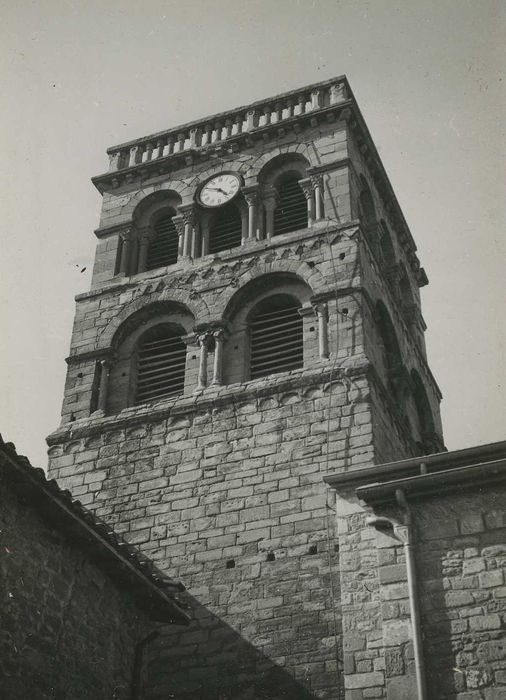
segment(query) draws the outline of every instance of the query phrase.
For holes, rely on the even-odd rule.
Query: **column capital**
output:
[[[298,181],[300,186],[301,187],[306,198],[308,201],[313,195],[313,190],[312,177],[301,179]]]
[[[212,337],[217,333],[222,333],[228,336],[230,334],[230,330],[229,323],[222,319],[216,319],[216,320],[205,323],[200,324],[194,327],[193,332],[195,336],[205,335],[207,334]]]
[[[125,227],[120,230],[119,234],[123,240],[124,241],[130,241],[133,239],[136,232],[136,228],[132,221],[131,223],[125,225]]]
[[[257,184],[256,184],[245,187],[241,187],[241,191],[248,205],[249,206],[253,206],[258,202],[259,194],[259,188]]]
[[[315,190],[322,187],[323,181],[323,174],[321,173],[312,173],[309,177],[308,179],[310,180],[312,189]]]
[[[176,229],[178,236],[183,236],[184,232],[185,222],[184,217],[182,214],[178,214],[173,217],[172,216],[172,220],[176,228]]]
[[[195,205],[192,203],[184,205],[180,205],[178,208],[179,214],[181,215],[184,225],[193,225],[195,218]],[[173,220],[177,218],[178,217],[174,217]]]
[[[312,300],[311,305],[316,315],[318,316],[322,315],[327,321],[329,317],[328,304],[326,300],[318,300],[313,302]]]

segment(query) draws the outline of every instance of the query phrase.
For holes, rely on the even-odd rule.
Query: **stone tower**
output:
[[[322,480],[324,475],[436,451],[443,447],[439,409],[440,393],[427,364],[419,290],[427,281],[408,228],[345,77],[319,83],[111,148],[109,172],[92,179],[104,198],[91,291],[78,296],[60,428],[48,438],[51,475],[186,586],[194,621],[188,630],[163,632],[145,651],[144,698],[342,698],[339,551],[335,545],[333,505]]]

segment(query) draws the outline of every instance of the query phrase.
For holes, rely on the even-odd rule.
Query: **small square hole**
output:
[[[228,560],[226,563],[226,567],[227,569],[231,569],[235,568],[235,561],[233,560]]]

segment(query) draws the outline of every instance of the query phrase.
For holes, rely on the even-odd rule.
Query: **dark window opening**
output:
[[[274,235],[279,235],[288,232],[306,228],[308,225],[306,197],[299,183],[299,175],[292,174],[279,184],[277,188],[278,198],[278,203],[274,213]]]
[[[309,547],[308,554],[311,555],[315,555],[318,553],[317,546],[318,545],[312,545]]]
[[[250,322],[250,379],[299,368],[303,366],[303,342],[302,319],[298,312],[299,304],[293,298],[283,295],[275,295],[258,304],[252,315]]]
[[[178,253],[178,235],[176,227],[173,220],[174,213],[163,215],[153,226],[154,235],[149,244],[147,254],[146,269],[151,270],[177,263]]]
[[[272,552],[270,552],[267,554],[266,561],[274,561],[275,559],[275,554]]]
[[[121,261],[123,249],[124,242],[121,234],[118,238],[118,243],[114,271],[114,275],[118,275],[121,270]]]
[[[102,366],[101,362],[96,362],[94,372],[91,390],[90,407],[90,414],[94,412],[98,409],[99,405],[99,398],[100,386],[102,371]]]
[[[186,347],[181,338],[181,334],[168,325],[163,325],[152,328],[141,337],[137,350],[137,368],[136,379],[135,404],[140,404],[182,394],[184,388],[186,353]]]
[[[235,203],[230,203],[220,209],[211,223],[209,237],[209,252],[212,254],[235,247],[240,246],[242,239],[242,222],[241,215]]]
[[[235,568],[235,562],[234,560],[230,560],[226,562],[226,568],[229,569]]]

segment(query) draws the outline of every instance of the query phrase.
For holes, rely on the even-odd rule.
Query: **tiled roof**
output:
[[[109,525],[99,519],[72,496],[68,490],[61,489],[55,479],[48,480],[43,469],[33,467],[25,456],[18,455],[13,443],[5,443],[0,434],[0,482],[5,475],[7,485],[23,496],[25,500],[45,518],[60,527],[62,534],[77,545],[87,547],[87,553],[99,567],[105,570],[120,587],[128,589],[138,605],[152,620],[188,624],[189,619],[182,609],[182,603],[175,598],[177,593],[185,590],[184,585],[169,578],[136,548],[122,540]]]

